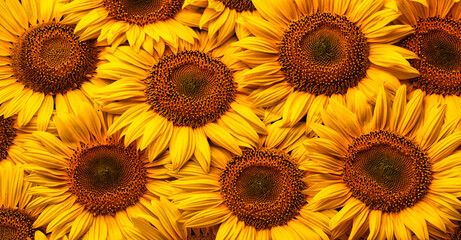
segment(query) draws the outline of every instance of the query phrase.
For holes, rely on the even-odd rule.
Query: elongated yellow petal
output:
[[[404,111],[397,127],[397,132],[398,132],[404,136],[408,134],[409,132],[413,130],[413,127],[417,124],[423,109],[423,102],[424,94],[419,90],[417,90],[412,98],[405,107]]]
[[[160,154],[164,152],[169,145],[173,134],[173,124],[169,121],[166,125],[165,130],[162,134],[158,135],[158,138],[153,141],[148,147],[148,152],[149,160],[152,161],[157,158]]]
[[[85,216],[91,214],[87,212],[82,212],[84,207],[76,205],[73,205],[72,207],[63,211],[59,213],[59,215],[50,222],[47,227],[47,231],[53,232],[54,231],[58,228],[60,228],[67,223],[74,221],[78,219],[81,220],[80,216]],[[75,239],[75,237],[70,236],[69,239]]]
[[[350,199],[346,202],[344,207],[331,219],[330,224],[330,228],[333,229],[337,227],[344,222],[357,216],[355,215],[363,211],[366,207],[364,203],[357,199],[353,198],[348,198]]]
[[[207,209],[200,212],[185,222],[186,227],[191,227],[189,228],[198,227],[210,227],[218,224],[226,220],[231,214],[231,213],[227,207],[222,206],[220,207]]]
[[[369,228],[370,232],[368,238],[367,237],[368,240],[377,239],[377,237],[379,233],[381,228],[382,214],[380,210],[372,210],[370,211],[369,220]]]
[[[230,151],[235,154],[240,155],[242,154],[242,152],[236,141],[234,137],[233,137],[222,127],[215,123],[210,123],[204,126],[204,130],[207,136],[213,143],[226,149]]]
[[[237,217],[231,215],[227,220],[222,223],[218,231],[216,236],[216,240],[224,240],[231,239],[233,235],[237,235],[241,229],[239,228],[237,228],[237,221],[238,221]]]
[[[432,145],[427,151],[429,156],[432,161],[436,162],[446,157],[454,151],[461,143],[461,132],[455,132],[447,137]]]
[[[246,25],[249,30],[257,37],[259,37],[275,41],[281,40],[281,37],[283,32],[279,29],[270,24],[269,22],[260,18],[251,16],[242,16],[240,20],[236,21],[238,22],[241,21],[245,22]]]
[[[186,161],[190,159],[195,151],[196,145],[196,137],[194,132],[192,128],[188,127],[174,127],[173,131],[173,135],[170,142],[169,146],[170,150],[170,154],[174,170],[179,170],[186,162]]]
[[[197,129],[194,129],[194,134],[196,138],[195,143],[196,141],[196,146],[195,150],[194,155],[205,173],[208,173],[210,169],[211,155],[210,144],[209,146],[208,140],[202,127]]]

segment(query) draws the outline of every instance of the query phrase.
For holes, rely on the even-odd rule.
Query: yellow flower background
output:
[[[461,239],[461,3],[457,0],[0,0],[0,239],[101,240],[234,240],[421,239]]]

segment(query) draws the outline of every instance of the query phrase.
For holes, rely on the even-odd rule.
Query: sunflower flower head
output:
[[[369,239],[410,239],[413,233],[420,239],[428,239],[453,228],[453,222],[460,218],[461,203],[457,198],[460,194],[460,167],[458,147],[461,143],[461,132],[455,130],[458,120],[445,121],[446,105],[440,105],[429,110],[427,114],[422,114],[424,110],[424,93],[419,90],[414,92],[407,101],[406,85],[402,85],[397,91],[394,100],[390,101],[390,94],[381,87],[373,114],[362,124],[358,121],[359,111],[349,109],[337,101],[332,101],[322,114],[323,125],[313,123],[312,128],[319,137],[307,140],[304,144],[308,153],[304,167],[313,173],[306,179],[311,179],[312,186],[306,191],[314,196],[309,205],[309,209],[320,210],[342,208],[332,219],[330,223],[333,238],[348,234],[350,238],[358,238],[369,231]]]
[[[309,184],[304,181],[307,172],[299,168],[299,162],[303,162],[303,148],[301,144],[304,134],[304,126],[298,124],[291,129],[281,128],[282,123],[279,121],[268,127],[268,136],[260,140],[258,149],[244,149],[242,155],[236,155],[219,147],[212,147],[212,164],[209,174],[205,174],[201,171],[196,162],[189,162],[180,170],[175,172],[171,166],[165,166],[172,169],[171,174],[179,179],[171,182],[174,189],[171,199],[183,213],[179,221],[184,223],[187,228],[219,227],[215,239],[242,239],[247,238],[276,239],[283,239],[289,235],[289,239],[302,239],[315,238],[328,239],[328,222],[335,211],[326,211],[316,212],[306,209],[308,196],[303,193]]]
[[[82,102],[91,103],[87,93],[95,88],[95,84],[99,86],[105,84],[100,80],[93,78],[93,74],[98,64],[100,53],[105,51],[103,47],[93,39],[82,39],[80,35],[74,33],[75,26],[67,24],[63,18],[61,10],[62,4],[54,0],[48,1],[44,4],[37,0],[27,0],[23,1],[9,0],[0,3],[0,28],[3,34],[0,40],[1,86],[2,97],[0,101],[0,114],[8,118],[17,114],[17,124],[21,127],[27,125],[35,115],[37,119],[37,130],[44,131],[50,126],[50,119],[54,113],[59,114],[71,112]]]
[[[34,225],[38,227],[46,227],[46,231],[54,238],[60,238],[66,235],[71,239],[87,238],[92,239],[118,239],[127,238],[125,228],[133,227],[132,217],[146,213],[143,204],[159,196],[168,195],[169,187],[161,180],[169,177],[161,167],[164,162],[161,157],[155,164],[148,161],[145,153],[137,150],[134,143],[127,146],[120,140],[118,135],[107,135],[107,129],[114,120],[114,115],[103,113],[92,106],[83,104],[76,114],[70,114],[54,118],[59,138],[48,132],[37,131],[33,133],[34,139],[24,144],[25,151],[23,155],[27,163],[27,168],[31,173],[27,180],[38,185],[29,189],[29,194],[38,196],[31,204],[34,209],[44,209],[45,213],[40,215]]]
[[[209,171],[210,161],[210,145],[209,141],[238,155],[243,154],[239,146],[251,148],[255,147],[258,140],[258,134],[265,134],[265,126],[253,111],[252,104],[246,101],[247,93],[241,89],[241,72],[246,69],[245,65],[230,56],[238,49],[230,46],[231,40],[217,44],[214,39],[210,39],[206,32],[199,32],[200,41],[193,45],[181,40],[177,53],[169,50],[152,55],[143,51],[136,53],[128,47],[120,47],[113,55],[108,63],[100,66],[107,72],[121,72],[121,78],[107,75],[114,82],[95,93],[95,97],[105,111],[123,114],[109,129],[110,133],[120,130],[125,134],[125,145],[137,140],[140,151],[146,149],[151,160],[169,148],[174,168],[179,169],[193,156],[197,159],[205,172]]]
[[[285,126],[291,126],[306,116],[307,127],[310,131],[310,122],[320,122],[320,113],[330,100],[341,98],[354,108],[370,108],[376,99],[377,89],[384,83],[387,88],[395,91],[400,84],[398,79],[405,79],[417,76],[417,70],[410,66],[406,59],[416,58],[415,54],[410,51],[392,44],[412,32],[412,28],[407,25],[388,25],[400,15],[395,9],[388,8],[385,1],[356,0],[324,1],[316,0],[274,1],[254,0],[253,4],[261,16],[243,16],[238,20],[253,34],[232,44],[243,49],[233,56],[249,65],[252,69],[244,74],[244,82],[248,86],[257,88],[249,97],[257,106],[268,107],[276,107],[278,113],[283,117]]]
[[[419,89],[427,93],[428,104],[447,104],[447,119],[455,119],[459,110],[459,105],[461,102],[461,37],[460,33],[461,27],[461,4],[457,1],[452,0],[434,1],[399,1],[396,2],[402,14],[396,22],[411,25],[416,31],[402,40],[397,44],[418,54],[418,58],[409,60],[410,64],[420,72],[420,76],[405,81],[412,90]]]

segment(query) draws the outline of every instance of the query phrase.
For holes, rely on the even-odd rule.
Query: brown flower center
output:
[[[201,233],[203,234],[196,235],[192,235],[187,237],[187,240],[214,240],[216,239],[216,235],[211,233]]]
[[[13,141],[16,136],[16,130],[14,126],[15,119],[13,117],[7,118],[2,117],[4,116],[0,116],[0,161],[4,159],[8,156],[8,151],[10,147],[13,143]]]
[[[110,143],[91,147],[85,146],[76,152],[70,161],[68,172],[70,180],[70,191],[76,195],[78,201],[89,211],[99,215],[110,214],[114,214],[118,211],[126,209],[129,206],[134,205],[146,190],[146,178],[147,174],[141,157],[141,153],[137,151],[135,146],[131,145],[125,148],[122,142],[117,142],[112,140]]]
[[[293,163],[288,155],[277,151],[265,150],[245,150],[242,156],[234,156],[233,160],[227,164],[226,169],[222,172],[221,179],[221,192],[225,203],[238,218],[240,221],[244,221],[246,225],[252,226],[259,230],[264,229],[268,229],[285,224],[296,216],[301,208],[306,204],[305,195],[301,193],[306,186],[302,180],[303,176],[303,172]]]
[[[419,19],[415,29],[415,33],[400,42],[400,45],[418,54],[419,58],[410,60],[410,64],[420,72],[420,76],[410,80],[414,86],[423,90],[430,94],[453,95],[461,95],[461,24],[458,20],[442,19],[437,17]]]
[[[218,0],[218,1],[222,2],[225,6],[238,12],[251,11],[256,11],[256,9],[252,2],[252,0]]]
[[[73,27],[57,23],[44,23],[31,28],[22,35],[19,40],[14,46],[12,56],[12,61],[14,76],[27,87],[37,92],[48,94],[66,93],[68,91],[79,88],[84,81],[88,80],[88,75],[94,73],[97,56],[97,51],[94,45],[94,41],[79,41],[77,36],[73,32]]]
[[[35,219],[34,217],[22,210],[0,207],[0,239],[5,240],[30,239],[34,239],[34,235],[36,230],[32,226]]]
[[[427,156],[418,146],[411,141],[405,138],[386,131],[376,131],[357,138],[349,146],[348,153],[344,160],[343,180],[351,189],[353,196],[366,204],[369,208],[386,212],[398,212],[408,207],[415,205],[427,192],[432,179],[432,175],[431,166]]]
[[[184,0],[104,0],[103,3],[104,7],[108,10],[110,16],[120,21],[124,21],[133,24],[139,25],[141,26],[159,21],[163,21],[172,18],[180,11],[183,4]]]
[[[152,106],[152,109],[178,126],[187,126],[195,128],[203,126],[208,123],[213,122],[220,118],[230,107],[230,103],[235,100],[236,89],[232,72],[220,61],[198,51],[184,51],[177,54],[164,57],[154,66],[150,75],[145,81],[147,87],[145,91],[148,103]]]
[[[324,95],[342,94],[346,93],[349,88],[357,86],[358,82],[365,76],[369,65],[369,47],[366,39],[358,27],[343,16],[330,13],[315,13],[317,14],[307,15],[291,23],[285,32],[279,45],[280,51],[279,61],[286,76],[287,81],[297,90],[307,92],[316,95]]]

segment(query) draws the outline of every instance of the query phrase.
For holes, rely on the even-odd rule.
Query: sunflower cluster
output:
[[[0,239],[15,240],[233,240],[422,239],[461,239],[461,3],[457,0],[0,0]]]

